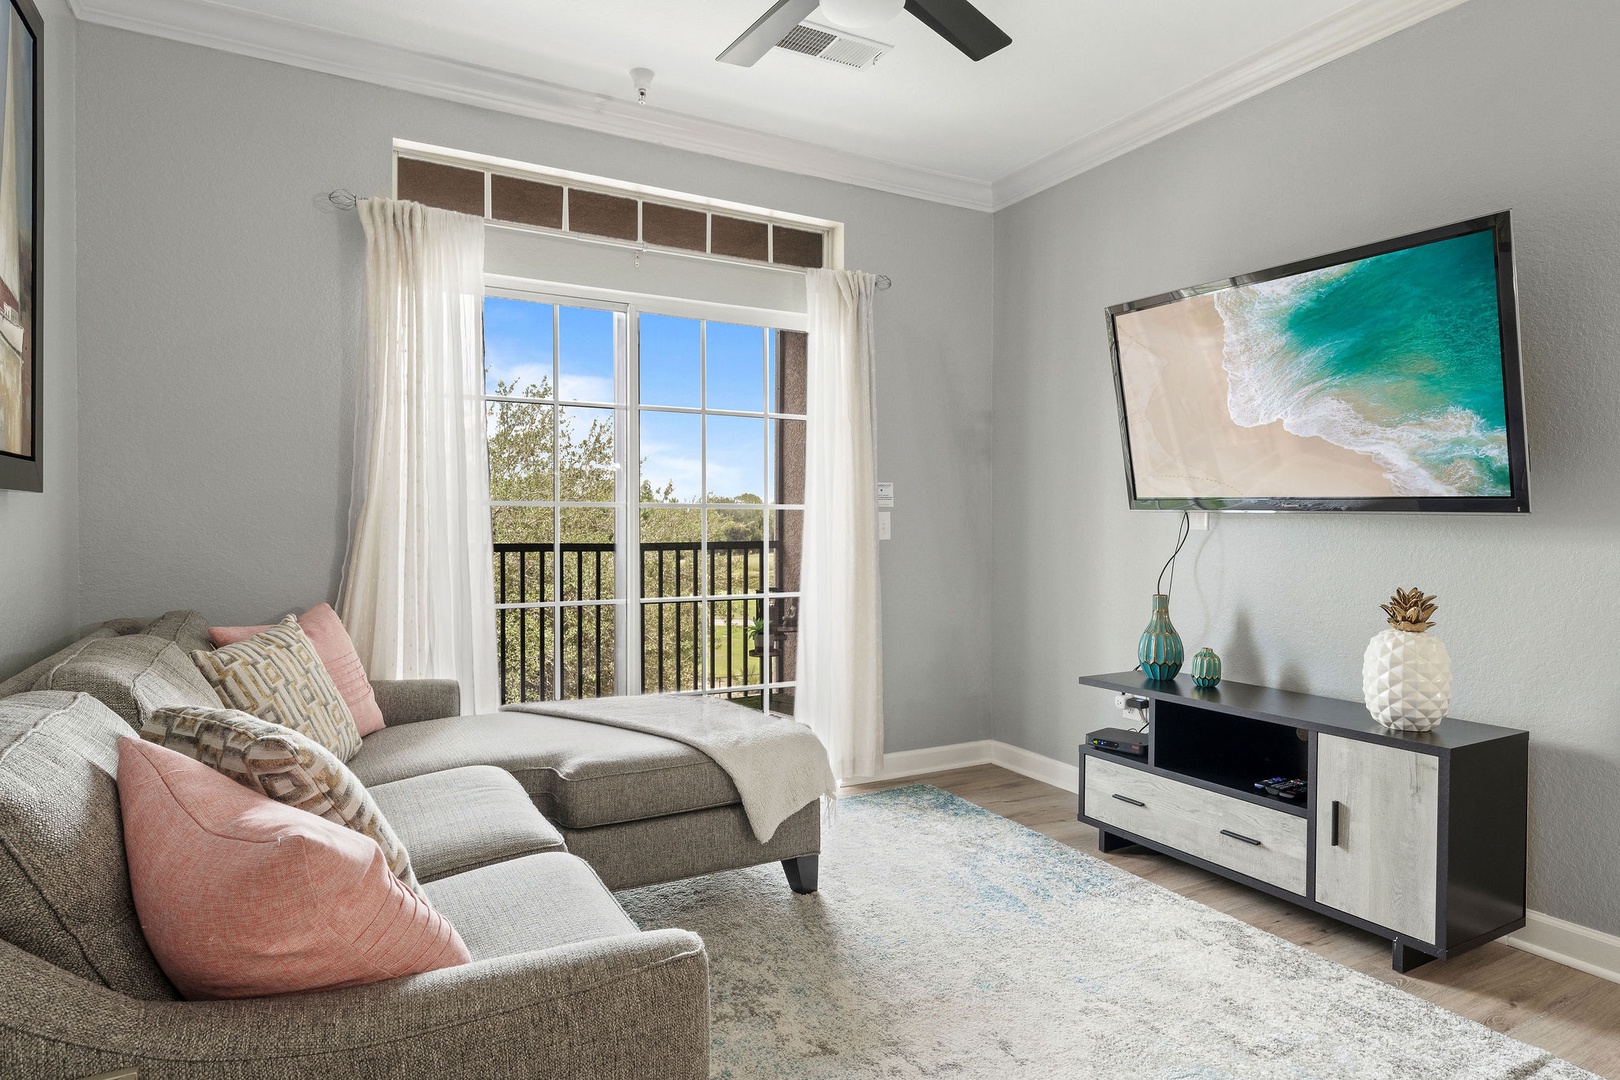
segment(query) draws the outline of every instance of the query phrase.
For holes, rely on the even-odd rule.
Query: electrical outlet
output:
[[[878,515],[878,537],[880,541],[886,541],[891,539],[891,514],[886,511],[880,511]]]

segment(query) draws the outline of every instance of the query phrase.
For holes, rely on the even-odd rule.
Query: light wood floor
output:
[[[1070,793],[995,766],[987,765],[842,789],[846,795],[919,782],[930,783],[1071,846],[1316,952],[1606,1077],[1620,1079],[1620,985],[1495,942],[1446,961],[1434,961],[1402,976],[1390,970],[1390,942],[1140,847],[1106,855],[1097,853],[1095,829],[1076,820],[1078,798]]]

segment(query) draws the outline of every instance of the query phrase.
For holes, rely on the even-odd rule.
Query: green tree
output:
[[[616,473],[611,422],[596,419],[582,426],[571,411],[533,402],[495,401],[488,403],[487,426],[491,501],[532,501],[613,502]],[[494,567],[498,602],[555,601],[558,584],[564,600],[586,600],[616,595],[612,508],[562,508],[563,541],[596,549],[566,551],[557,575],[552,541],[557,538],[552,506],[496,506],[491,516],[494,544],[523,545],[522,551],[496,551]],[[561,659],[564,697],[595,696],[614,692],[614,639],[618,630],[612,609],[568,607],[560,609],[509,609],[498,612],[499,628],[504,634],[504,693],[513,700],[531,700],[553,696],[557,661]],[[544,399],[552,394],[548,379],[537,384],[496,383],[498,396]]]
[[[613,608],[507,609],[497,613],[505,637],[503,681],[508,699],[531,700],[553,696],[556,662],[561,661],[565,698],[614,693],[614,637],[622,630],[643,638],[644,684],[655,690],[662,669],[665,688],[690,688],[701,666],[697,653],[707,620],[692,595],[697,577],[697,546],[702,539],[702,513],[677,499],[673,480],[657,486],[644,477],[639,482],[640,537],[644,544],[668,543],[692,546],[670,551],[648,550],[642,562],[644,596],[660,596],[658,569],[662,561],[667,602],[632,614],[630,627],[617,627]],[[536,400],[488,402],[487,425],[490,493],[492,502],[614,502],[618,468],[612,423],[604,418],[580,425],[577,413],[540,403],[551,396],[549,379],[536,384],[497,383],[495,396]],[[496,551],[494,566],[498,601],[539,602],[556,599],[552,542],[557,538],[552,506],[495,506],[491,519],[495,544],[524,545],[525,551]],[[615,510],[607,507],[563,507],[558,514],[562,524],[561,600],[612,599],[616,595]],[[718,549],[711,556],[715,583],[732,593],[763,591],[763,498],[748,492],[734,498],[709,495],[709,503],[738,507],[709,511],[710,544],[748,544],[752,550]],[[710,665],[739,683],[759,679],[759,660],[748,655],[747,627],[762,616],[758,600],[714,604]]]

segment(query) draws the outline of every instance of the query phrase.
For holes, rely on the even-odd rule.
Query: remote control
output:
[[[1275,777],[1268,780],[1254,784],[1255,788],[1282,799],[1292,801],[1305,794],[1308,788],[1307,782],[1299,779],[1291,779],[1284,777]]]

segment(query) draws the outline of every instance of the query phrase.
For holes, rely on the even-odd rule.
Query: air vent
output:
[[[809,22],[794,27],[779,43],[778,47],[850,68],[865,69],[870,67],[893,46],[853,35],[843,31]]]
[[[815,28],[811,26],[801,24],[795,27],[778,43],[779,47],[793,51],[819,57],[828,46],[838,41],[838,36]]]

